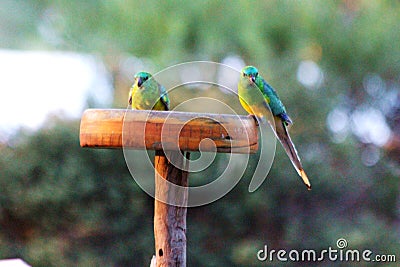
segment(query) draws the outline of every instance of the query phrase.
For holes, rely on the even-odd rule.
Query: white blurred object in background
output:
[[[32,266],[27,264],[27,263],[20,259],[8,259],[4,260],[0,260],[0,267],[30,267]]]

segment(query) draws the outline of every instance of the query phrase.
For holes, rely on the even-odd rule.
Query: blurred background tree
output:
[[[255,193],[248,193],[249,174],[225,197],[207,206],[188,209],[188,266],[251,266],[268,265],[257,260],[256,254],[265,244],[274,249],[325,249],[329,246],[334,248],[337,238],[346,238],[351,249],[371,249],[374,253],[399,254],[400,201],[399,196],[400,156],[400,5],[398,1],[345,0],[341,1],[210,1],[204,2],[160,1],[22,1],[0,0],[0,45],[2,49],[69,51],[94,55],[106,65],[113,87],[113,107],[126,107],[127,93],[135,72],[142,69],[155,72],[177,63],[195,60],[208,60],[227,63],[238,62],[255,65],[278,91],[295,123],[291,131],[315,190],[307,193],[280,147],[268,178]],[[78,119],[69,119],[58,115],[49,119],[41,129],[35,132],[20,130],[0,146],[0,258],[21,257],[34,266],[147,266],[153,253],[153,200],[140,190],[129,174],[121,151],[86,150],[79,147]]]

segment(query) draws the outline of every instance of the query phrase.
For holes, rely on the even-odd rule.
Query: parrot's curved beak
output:
[[[249,76],[249,79],[250,83],[255,83],[255,77],[253,76]]]
[[[137,81],[138,87],[142,87],[140,86],[144,83],[143,82],[142,78],[139,77]]]

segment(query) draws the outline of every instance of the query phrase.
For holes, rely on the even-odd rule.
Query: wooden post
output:
[[[258,148],[258,132],[256,122],[251,116],[241,116],[221,114],[205,114],[174,112],[153,111],[127,110],[110,109],[106,110],[92,109],[85,111],[82,117],[80,131],[80,143],[82,147],[101,148],[114,148],[149,149],[156,150],[155,161],[155,204],[154,223],[156,267],[167,266],[182,267],[186,266],[186,219],[188,195],[187,189],[180,191],[172,190],[170,186],[166,181],[184,187],[188,187],[188,163],[189,157],[184,158],[181,154],[185,151],[199,151],[200,142],[206,138],[212,139],[214,145],[207,144],[202,146],[202,151],[211,151],[237,153],[255,153]],[[179,206],[170,205],[161,200],[173,199],[179,199]],[[177,148],[181,150],[169,151],[165,152],[163,149]],[[162,139],[161,132],[166,131],[166,138]],[[173,136],[177,132],[179,136]],[[165,153],[169,155],[169,161]]]
[[[171,154],[171,159],[178,167],[170,163],[163,151],[157,149],[155,157],[156,182],[155,187],[156,194],[154,220],[155,246],[157,267],[172,266],[186,266],[186,219],[188,195],[187,189],[183,191],[181,196],[174,196],[175,192],[169,188],[168,184],[164,183],[164,179],[177,185],[187,187],[188,185],[188,173],[183,171],[184,163],[178,150]],[[161,201],[158,199],[169,199],[175,197],[181,199],[180,206],[172,206]]]

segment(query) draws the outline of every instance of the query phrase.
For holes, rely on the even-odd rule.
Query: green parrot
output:
[[[309,190],[311,189],[311,185],[307,176],[303,168],[299,157],[295,147],[291,139],[287,127],[293,122],[287,114],[285,108],[274,89],[259,75],[257,68],[251,66],[247,66],[242,69],[240,79],[238,85],[238,89],[239,99],[242,106],[248,113],[261,117],[265,116],[265,108],[267,104],[272,113],[276,129],[274,129],[276,135],[286,152],[296,170]],[[260,94],[256,90],[258,89],[262,94],[264,99],[260,99]]]
[[[129,93],[129,98],[128,102],[132,109],[141,110],[155,110],[166,111],[170,110],[170,100],[167,93],[165,87],[160,84],[154,79],[150,73],[146,72],[137,72],[134,77],[134,82]],[[190,152],[187,151],[184,155],[183,151],[177,153],[169,151],[169,159],[175,158],[174,159],[178,158],[181,154],[186,156],[185,157],[188,161],[190,158]]]
[[[132,109],[145,110],[161,110],[166,111],[170,109],[170,101],[167,93],[164,87],[155,80],[150,73],[144,72],[138,72],[134,77],[134,82],[131,88],[129,95],[129,103],[132,107]]]

